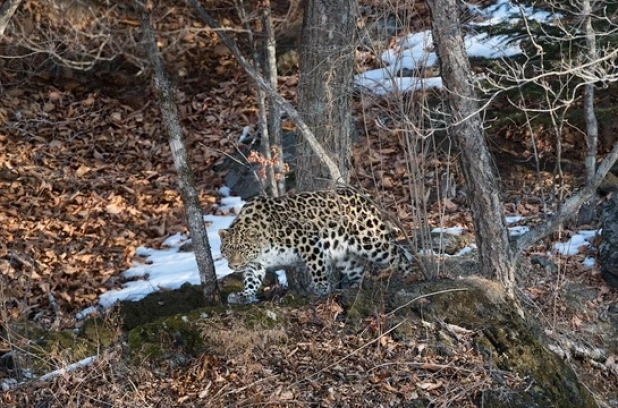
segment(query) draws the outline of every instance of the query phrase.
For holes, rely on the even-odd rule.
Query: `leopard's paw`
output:
[[[229,294],[227,300],[229,305],[230,304],[236,304],[243,305],[247,304],[256,303],[258,302],[258,299],[253,295],[254,296],[249,296],[247,295],[243,292],[235,292]]]

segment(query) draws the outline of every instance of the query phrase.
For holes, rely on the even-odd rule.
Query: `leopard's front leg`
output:
[[[311,290],[318,295],[323,296],[330,294],[331,290],[330,280],[331,268],[330,262],[326,258],[322,244],[318,239],[309,240],[309,246],[300,249],[300,254],[301,258],[305,263],[311,278]]]
[[[259,263],[250,263],[243,269],[243,282],[244,290],[241,292],[236,292],[228,294],[228,304],[249,304],[258,302],[256,295],[263,282],[266,273],[266,269]]]

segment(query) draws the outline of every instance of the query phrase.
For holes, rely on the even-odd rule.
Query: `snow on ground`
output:
[[[601,233],[601,230],[581,230],[574,234],[566,243],[559,242],[554,244],[553,248],[562,255],[569,256],[575,255],[579,253],[582,247],[588,248],[592,246],[590,242],[599,234]]]
[[[136,263],[122,274],[123,278],[128,280],[121,289],[111,290],[99,296],[99,307],[108,308],[116,302],[125,300],[136,301],[141,299],[151,293],[164,289],[171,290],[176,289],[186,283],[195,284],[200,284],[199,273],[193,252],[179,252],[180,247],[187,242],[188,238],[178,233],[169,237],[163,242],[162,249],[140,247],[136,250],[136,254],[145,258],[145,263]],[[218,233],[220,229],[228,228],[237,215],[205,215],[204,220],[211,223],[207,228],[207,232],[215,267],[217,278],[222,278],[233,272],[229,267],[226,260],[222,257],[220,249],[221,243]],[[601,230],[583,230],[572,236],[568,242],[554,244],[554,249],[563,255],[576,255],[582,246],[591,247],[590,242]],[[229,211],[239,212],[245,202],[238,197],[229,196],[229,188],[223,187],[220,191],[222,196],[220,208]],[[432,228],[432,234],[441,233],[455,235],[461,235],[466,229],[462,227]],[[509,228],[509,235],[514,236],[519,236],[529,231],[529,227],[523,226]],[[95,311],[96,307],[89,307],[78,313],[76,317],[81,320]],[[465,255],[476,248],[475,244],[471,244],[453,256]],[[287,285],[287,280],[284,271],[276,271],[281,285]],[[518,222],[523,218],[519,216],[506,217],[508,223]],[[594,258],[586,258],[583,263],[591,269],[594,264]]]
[[[523,13],[528,21],[534,21],[542,23],[549,24],[558,16],[547,11],[536,10],[531,7],[519,6],[508,0],[499,0],[494,4],[486,8],[482,8],[476,5],[468,5],[470,11],[478,16],[484,17],[483,21],[473,24],[479,26],[487,26],[500,24],[506,22],[514,25],[521,21],[521,14]]]
[[[431,230],[431,234],[440,234],[440,233],[452,235],[461,235],[466,229],[462,227],[452,227],[448,228],[434,228]]]
[[[154,292],[163,289],[177,289],[185,283],[200,284],[199,274],[195,257],[193,252],[180,252],[180,247],[189,239],[185,236],[178,233],[167,238],[161,245],[165,248],[159,249],[140,247],[136,249],[136,254],[145,258],[145,263],[136,263],[129,269],[122,273],[123,279],[135,279],[125,283],[122,289],[111,290],[99,296],[99,305],[106,308],[118,301],[128,300],[137,301]],[[207,228],[207,233],[215,268],[216,274],[219,279],[231,273],[226,260],[222,257],[220,248],[221,243],[218,231],[229,227],[237,215],[205,215],[204,220],[211,223]],[[230,188],[222,187],[219,191],[222,197],[220,209],[227,212],[231,211],[238,213],[245,202],[239,197],[230,196]],[[79,312],[77,318],[83,318],[94,311],[93,307]]]
[[[128,300],[137,301],[154,292],[163,289],[177,289],[185,283],[200,284],[199,273],[193,252],[179,252],[180,247],[187,241],[187,237],[181,234],[175,234],[164,241],[163,246],[168,248],[158,249],[139,247],[135,254],[146,258],[146,263],[138,263],[121,274],[124,279],[144,278],[126,282],[122,289],[107,291],[99,297],[99,305],[106,308],[118,301]],[[221,216],[213,215],[208,215],[203,218],[212,224],[207,228],[207,232],[217,276],[219,279],[233,272],[228,266],[227,261],[221,256],[220,247],[221,242],[218,233],[219,229],[228,228],[234,219],[234,215]],[[238,197],[226,197],[236,201],[235,206],[240,206]],[[80,315],[84,314],[83,310]]]
[[[508,224],[512,224],[523,220],[524,218],[523,216],[519,215],[514,215],[510,216],[507,216],[505,217],[507,225]]]
[[[514,227],[510,227],[508,228],[509,236],[514,237],[520,236],[525,234],[526,233],[530,230],[530,228],[526,226],[516,226]]]
[[[428,78],[409,76],[401,76],[400,71],[405,70],[420,72],[425,68],[434,66],[437,62],[437,56],[434,50],[431,30],[427,30],[406,35],[397,39],[393,48],[382,53],[381,59],[387,66],[383,68],[369,70],[355,76],[355,85],[380,96],[397,92],[407,92],[442,87],[442,81],[440,77]],[[530,7],[520,7],[507,0],[499,0],[493,5],[486,8],[481,8],[477,6],[469,6],[471,12],[483,20],[468,23],[469,27],[481,27],[506,23],[514,25],[521,21],[523,13],[526,19],[545,23],[549,23],[557,16],[545,11],[536,11]],[[477,57],[491,59],[510,57],[521,53],[520,41],[503,34],[493,36],[486,33],[467,34],[464,40],[465,47],[469,57]]]
[[[243,143],[250,137],[251,127],[249,126],[245,126],[238,140],[238,143]]]

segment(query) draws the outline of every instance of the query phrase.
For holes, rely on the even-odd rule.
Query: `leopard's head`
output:
[[[223,229],[219,230],[219,235],[221,239],[221,253],[227,260],[230,268],[234,270],[238,270],[256,258],[262,252],[265,242],[256,229],[243,229],[231,228],[229,229]]]

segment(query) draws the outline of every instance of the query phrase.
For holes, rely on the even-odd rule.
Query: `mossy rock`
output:
[[[497,283],[475,278],[461,280],[445,280],[433,282],[423,282],[397,292],[391,296],[391,308],[395,309],[399,317],[407,316],[411,319],[436,320],[463,327],[477,333],[476,346],[485,356],[488,363],[499,369],[515,373],[521,378],[532,379],[533,387],[520,390],[507,399],[494,395],[487,394],[482,397],[484,406],[499,407],[521,406],[532,407],[597,407],[594,399],[588,390],[580,383],[571,367],[546,347],[546,339],[540,327],[528,316],[524,318],[521,309],[508,300],[503,289]],[[405,332],[398,333],[405,336]]]
[[[149,295],[137,302],[126,301],[120,302],[119,309],[119,313],[125,330],[130,330],[141,324],[152,322],[162,317],[186,313],[204,306],[204,301],[202,289],[199,285],[184,284],[177,290],[173,290],[158,292]]]
[[[153,293],[138,301],[124,301],[119,303],[119,314],[123,324],[123,329],[128,331],[138,326],[155,321],[163,317],[185,314],[206,306],[204,302],[202,289],[200,285],[193,285],[186,283],[176,290],[172,290],[157,292]],[[221,294],[221,299],[225,302],[229,293],[242,291],[243,287],[242,274],[234,273],[219,280],[218,283]],[[273,274],[268,274],[265,280],[265,285],[269,285],[273,284],[275,280]]]
[[[31,324],[22,322],[10,325],[16,336],[31,340],[20,350],[12,353],[10,365],[15,366],[27,367],[35,374],[42,374],[94,355],[98,355],[101,350],[111,345],[118,338],[120,333],[114,325],[98,317],[87,319],[79,330],[45,331]]]
[[[240,331],[245,336],[273,337],[271,333],[284,331],[287,324],[287,315],[282,312],[282,307],[269,303],[263,303],[258,305],[235,306],[233,312],[234,320],[233,327],[223,324],[219,327],[212,326],[217,316],[228,316],[229,306],[225,305],[217,306],[207,306],[194,310],[187,314],[163,317],[152,322],[139,325],[128,332],[127,343],[132,351],[138,356],[145,356],[149,358],[165,358],[180,351],[189,355],[197,355],[207,349],[216,349],[234,347],[229,343],[233,340],[222,333],[228,331],[238,337]]]
[[[127,338],[127,343],[131,350],[151,358],[163,357],[169,352],[173,350],[179,350],[191,354],[196,353],[203,348],[204,344],[201,333],[195,322],[190,320],[184,316],[169,316],[150,323],[143,324],[136,327],[129,331]]]

